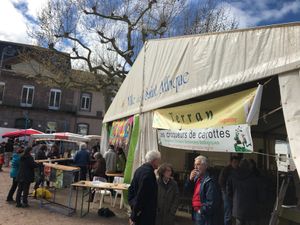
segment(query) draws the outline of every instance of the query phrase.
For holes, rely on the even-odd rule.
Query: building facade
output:
[[[99,92],[87,92],[79,90],[67,89],[63,89],[57,86],[49,86],[39,82],[35,76],[30,77],[22,75],[22,72],[30,73],[30,67],[22,63],[12,64],[8,64],[13,60],[6,60],[13,56],[5,53],[5,49],[8,45],[10,49],[18,49],[21,45],[14,43],[0,42],[0,95],[0,127],[15,128],[33,128],[47,133],[58,132],[68,132],[79,133],[84,135],[91,134],[99,135],[101,130],[103,113],[105,109],[104,96]]]

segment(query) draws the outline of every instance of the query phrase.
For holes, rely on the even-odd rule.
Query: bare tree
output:
[[[145,41],[150,38],[154,38],[163,36],[169,28],[173,18],[179,14],[185,5],[185,0],[163,0],[158,2],[155,0],[129,0],[117,1],[105,0],[101,1],[93,0],[49,0],[47,5],[40,13],[38,17],[38,25],[31,28],[29,32],[31,36],[35,38],[41,46],[49,46],[50,49],[67,51],[73,63],[75,68],[84,69],[94,74],[94,80],[99,84],[97,89],[102,91],[115,90],[119,87],[120,82],[125,78],[128,71],[132,65],[139,50]],[[110,93],[106,93],[109,97]]]
[[[184,0],[69,0],[49,0],[47,5],[41,10],[38,16],[38,24],[30,28],[29,34],[38,41],[38,44],[44,47],[48,47],[53,51],[65,51],[72,62],[72,67],[77,69],[89,71],[89,80],[82,79],[83,74],[88,74],[88,73],[80,73],[80,79],[74,79],[78,73],[62,71],[60,76],[55,78],[55,80],[61,79],[60,83],[68,87],[77,86],[88,87],[103,91],[106,97],[107,107],[111,98],[117,90],[120,84],[127,74],[143,44],[149,39],[165,37],[169,36],[232,29],[237,26],[233,23],[231,27],[224,10],[215,4],[213,0],[199,1],[197,10],[190,10],[195,8],[190,6],[196,1]],[[47,61],[41,63],[52,70],[51,63],[47,62],[48,57],[44,57]],[[56,77],[60,72],[56,70]],[[41,78],[42,73],[37,72]],[[73,75],[66,75],[69,73],[73,73]],[[87,80],[92,83],[88,85]]]
[[[223,4],[216,0],[206,0],[204,1],[196,1],[192,3],[189,7],[186,7],[183,13],[183,18],[184,16],[183,23],[184,23],[182,32],[185,34],[197,34],[215,32],[221,32],[223,31],[237,29],[238,23],[235,17],[231,13],[229,8],[225,8],[224,4]]]

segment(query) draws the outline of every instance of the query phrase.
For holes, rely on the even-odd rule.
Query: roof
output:
[[[34,49],[42,51],[53,51],[53,50],[39,46],[33,45],[22,43],[12,42],[8,41],[4,41],[0,40],[0,46],[13,46],[26,48],[30,49]],[[56,52],[60,54],[69,55],[68,53],[62,52]]]
[[[300,23],[292,23],[290,24],[285,24],[246,29],[217,33],[194,35],[179,37],[148,41],[141,50],[135,62],[113,101],[104,118],[104,122],[107,122],[130,116],[138,113],[150,111],[196,97],[208,94],[265,78],[274,75],[297,69],[300,67]]]

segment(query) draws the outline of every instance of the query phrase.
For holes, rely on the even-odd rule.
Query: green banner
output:
[[[132,169],[135,155],[135,150],[137,145],[139,134],[139,115],[135,115],[134,118],[134,125],[133,123],[132,133],[130,137],[130,142],[127,159],[124,175],[124,183],[130,184],[131,180],[132,173]],[[126,191],[124,191],[124,201],[127,203],[128,192]]]

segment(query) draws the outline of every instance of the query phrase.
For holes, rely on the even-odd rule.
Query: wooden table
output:
[[[56,159],[51,159],[39,160],[35,160],[36,163],[42,163],[53,162],[51,163],[56,162],[69,161],[73,161],[73,158],[60,158]]]
[[[73,172],[80,171],[80,168],[79,167],[69,166],[62,165],[58,164],[50,163],[45,163],[44,161],[43,165],[49,167],[59,170],[61,170],[69,172]]]
[[[78,189],[81,188],[82,190],[81,204],[80,215],[82,217],[86,216],[89,212],[90,208],[90,202],[88,198],[88,205],[86,213],[85,211],[84,213],[83,204],[86,196],[87,197],[89,198],[91,194],[91,189],[101,189],[120,190],[128,190],[129,186],[130,185],[125,184],[121,184],[104,182],[100,182],[96,184],[95,182],[89,181],[80,181],[70,185],[76,189],[75,209],[75,211],[77,210],[78,194]]]
[[[106,176],[111,177],[124,177],[124,173],[114,173],[106,172]]]
[[[71,205],[72,195],[72,191],[69,192],[67,202],[66,204],[61,204],[57,202],[56,201],[56,196],[57,188],[54,188],[53,191],[53,196],[51,200],[46,200],[42,198],[40,200],[40,206],[42,207],[46,207],[49,205],[53,206],[51,207],[52,211],[55,207],[59,213],[60,212],[64,211],[61,209],[67,210],[67,215],[69,216],[75,213],[76,211],[76,209]],[[70,173],[74,178],[74,173],[76,173],[80,172],[80,168],[79,167],[60,165],[61,164],[48,163],[44,162],[43,165],[51,168],[57,170],[61,170],[65,173]],[[70,186],[69,185],[70,189],[72,188],[71,184]]]

